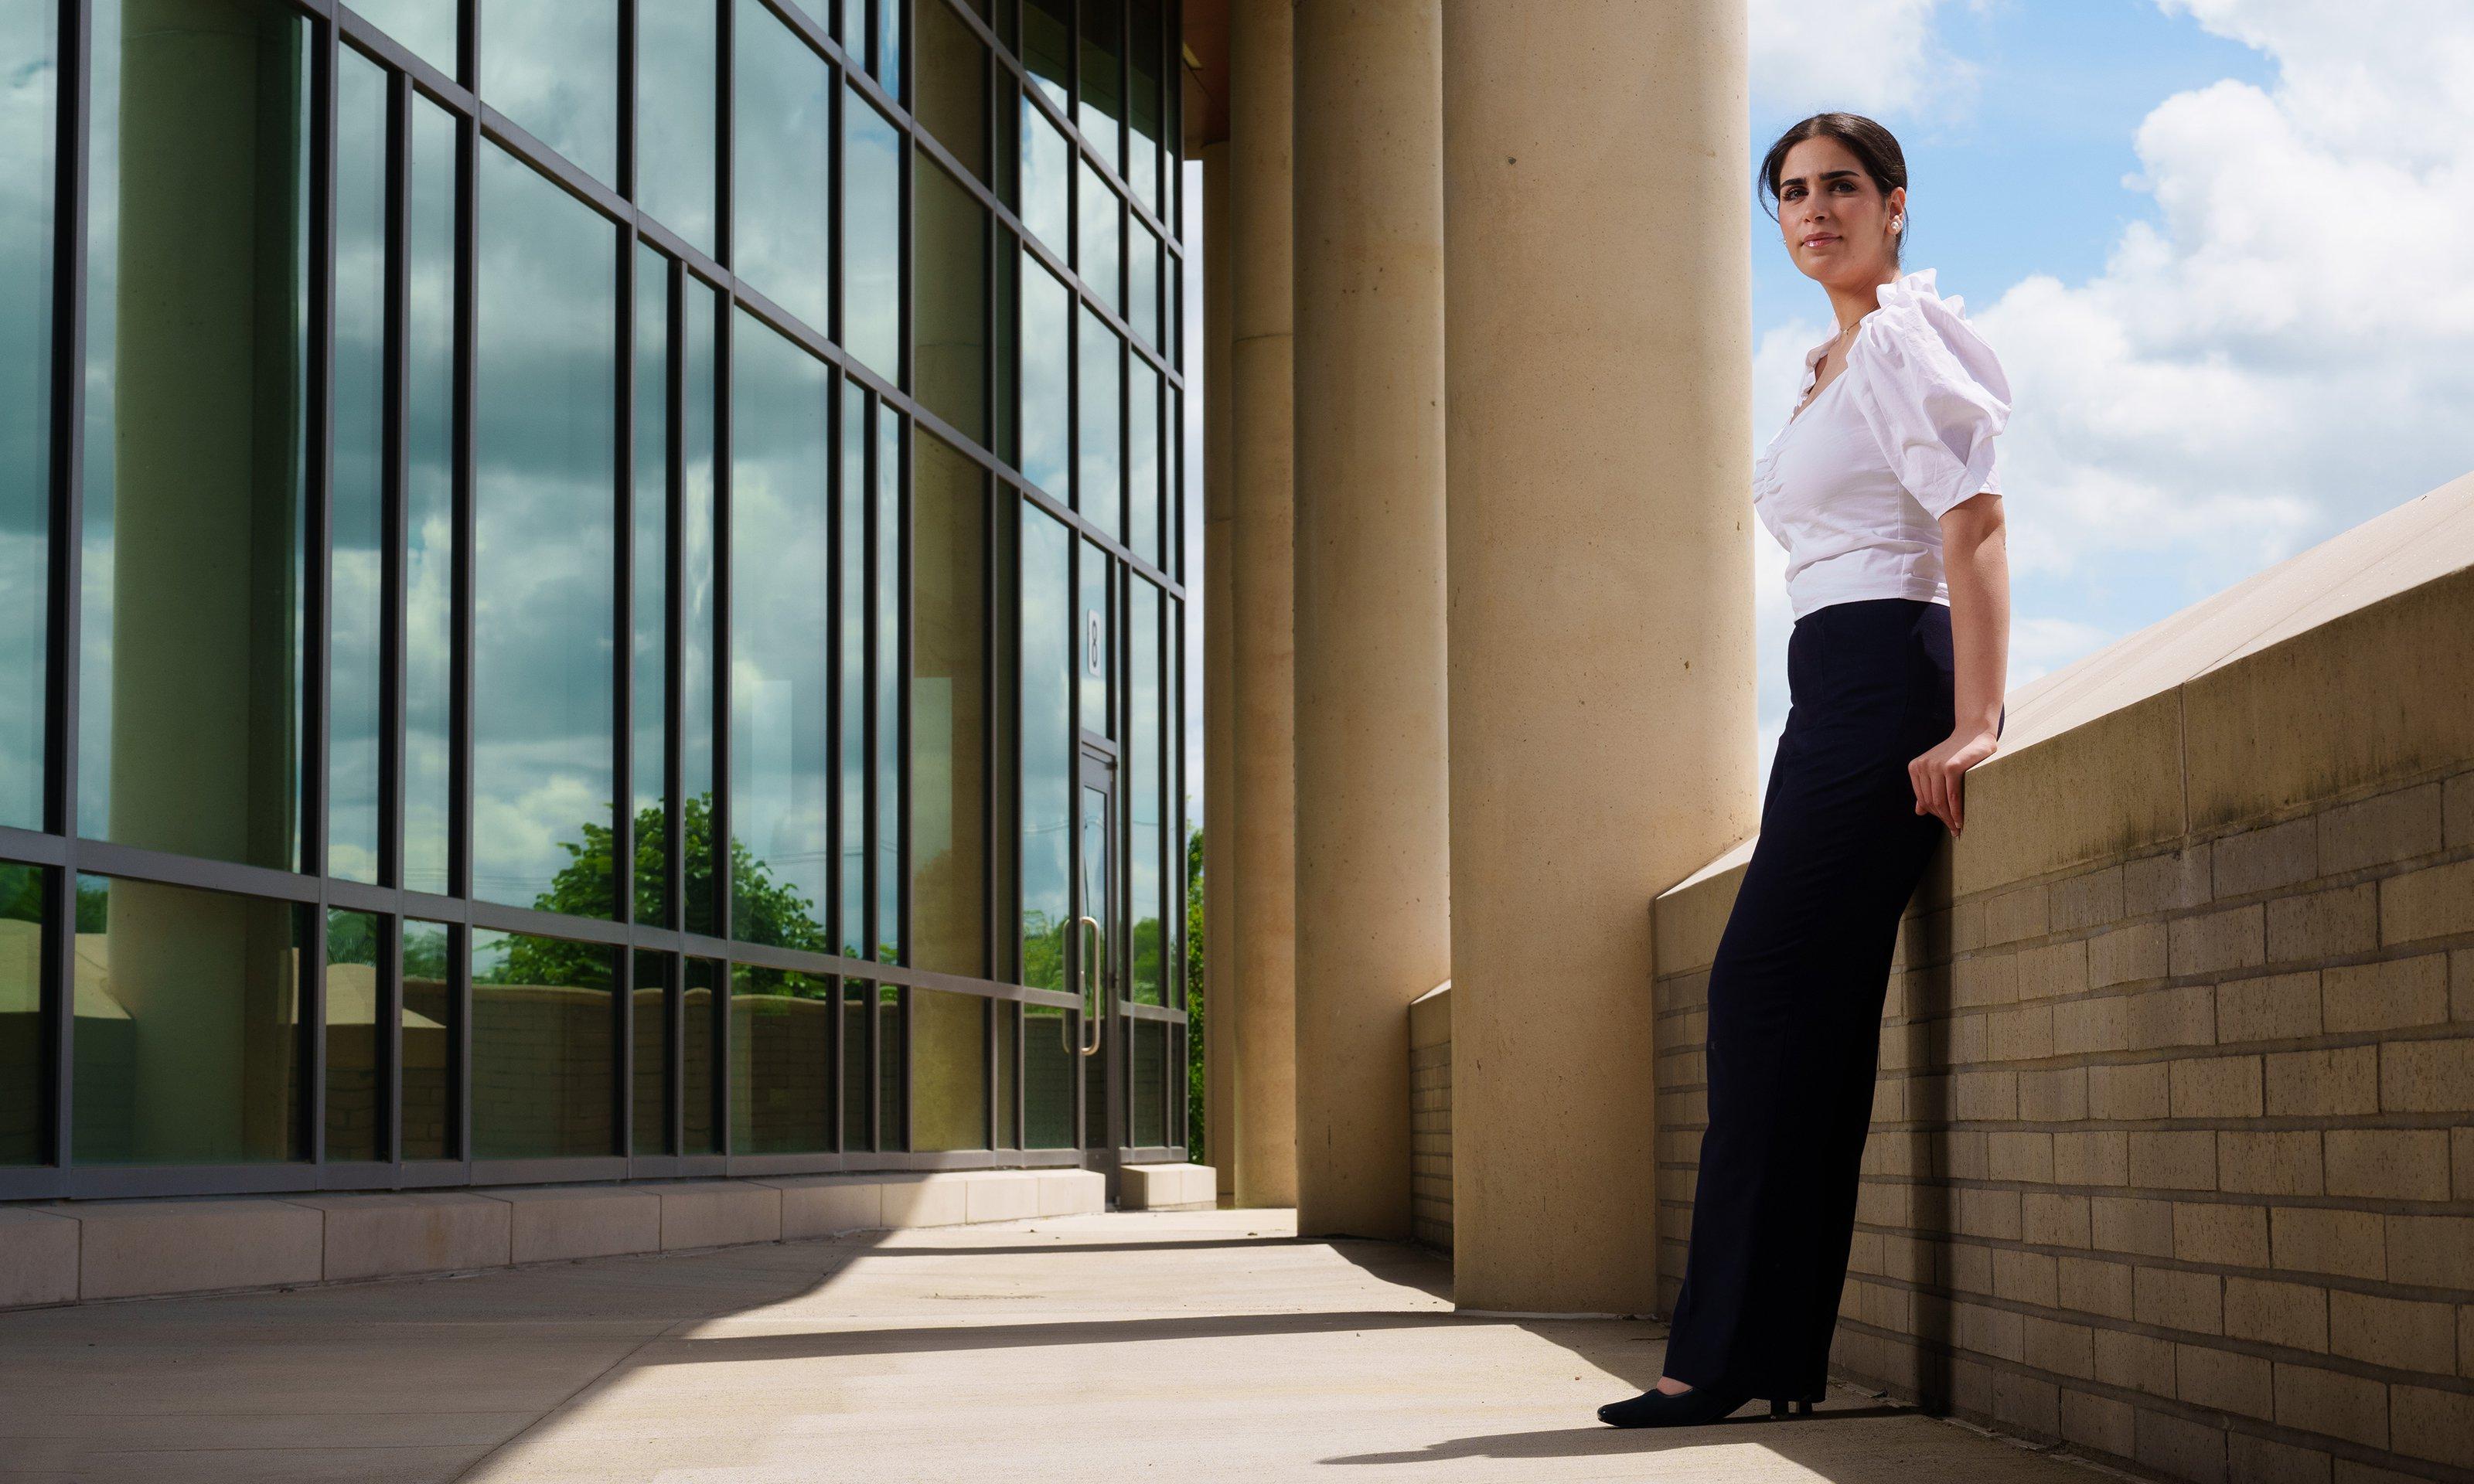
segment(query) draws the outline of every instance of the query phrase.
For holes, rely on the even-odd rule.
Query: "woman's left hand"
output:
[[[1995,754],[1998,745],[1997,729],[1963,729],[1909,762],[1908,769],[1916,796],[1915,813],[1930,813],[1941,818],[1954,838],[1961,832],[1963,821],[1963,781],[1966,772]]]

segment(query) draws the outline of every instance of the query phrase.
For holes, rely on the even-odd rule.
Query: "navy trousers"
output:
[[[1663,1374],[1696,1386],[1783,1399],[1821,1395],[1849,1259],[1861,1156],[1869,1132],[1887,974],[1901,917],[1946,829],[1937,815],[1917,813],[1907,762],[1948,737],[1955,720],[1949,607],[1918,599],[1886,598],[1828,604],[1796,620],[1787,651],[1791,706],[1768,779],[1758,837],[1714,958],[1708,993],[1708,1125],[1701,1146],[1686,1277],[1674,1308]]]

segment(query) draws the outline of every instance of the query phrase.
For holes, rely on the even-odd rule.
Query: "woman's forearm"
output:
[[[2004,523],[2000,496],[1979,494],[1952,509],[1942,518],[1945,576],[1951,602],[1955,732],[1970,734],[1994,732],[2000,722],[2005,687],[2009,598]]]

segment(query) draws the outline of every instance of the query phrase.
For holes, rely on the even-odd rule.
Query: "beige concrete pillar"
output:
[[[1656,1306],[1650,899],[1756,826],[1749,361],[1749,155],[1744,0],[1609,5],[1600,0],[1453,0],[1444,12],[1450,764],[1456,1302],[1474,1310],[1649,1313]]]
[[[1204,569],[1202,605],[1204,636],[1204,923],[1205,1155],[1215,1171],[1217,1197],[1233,1204],[1235,1187],[1234,1122],[1238,1070],[1234,1059],[1234,1017],[1241,998],[1233,965],[1236,785],[1234,751],[1234,629],[1231,612],[1233,557],[1230,365],[1231,355],[1228,142],[1221,139],[1201,150],[1203,195],[1203,367]]]
[[[1446,802],[1441,0],[1332,0],[1296,10],[1296,713],[1298,1221],[1299,1233],[1407,1239],[1412,1230],[1408,1005],[1450,973],[1450,882]]]
[[[1236,1205],[1288,1207],[1296,1201],[1294,954],[1293,558],[1292,9],[1287,0],[1243,0],[1230,13],[1230,172],[1231,349],[1236,813],[1233,963],[1237,973],[1238,1101],[1235,1114]]]

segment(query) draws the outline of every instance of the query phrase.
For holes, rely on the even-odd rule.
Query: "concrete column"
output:
[[[1296,1201],[1294,954],[1293,558],[1292,9],[1287,0],[1243,0],[1230,13],[1230,203],[1233,554],[1236,793],[1233,960],[1238,980],[1238,1103],[1235,1113],[1236,1205],[1281,1207]]]
[[[1234,874],[1237,800],[1234,751],[1234,649],[1230,581],[1233,573],[1230,359],[1231,355],[1228,143],[1223,139],[1202,148],[1204,307],[1203,360],[1204,577],[1203,581],[1204,688],[1205,1154],[1214,1169],[1218,1198],[1233,1204],[1235,1188],[1234,1127],[1237,1079],[1234,1018],[1241,999],[1232,958],[1238,938],[1234,915]]]
[[[1445,719],[1442,0],[1335,0],[1296,9],[1296,562],[1297,1114],[1298,1232],[1406,1239],[1412,1229],[1408,1005],[1450,973],[1450,889]]]
[[[1744,1],[1455,0],[1444,11],[1450,772],[1456,1302],[1472,1310],[1650,1313],[1656,1306],[1651,898],[1756,827],[1749,299],[1749,156]]]

